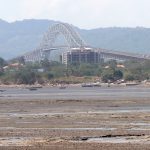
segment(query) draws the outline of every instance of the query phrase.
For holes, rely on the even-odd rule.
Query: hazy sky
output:
[[[30,19],[49,19],[61,21],[70,23],[77,26],[81,28],[85,28],[90,29],[88,28],[107,27],[113,26],[134,27],[139,26],[150,27],[150,0],[0,0],[0,18],[10,22],[17,20]]]

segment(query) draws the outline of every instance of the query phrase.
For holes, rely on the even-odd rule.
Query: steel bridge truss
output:
[[[55,41],[60,34],[62,34],[64,37],[67,43],[67,48],[65,49],[69,49],[79,47],[85,47],[86,45],[86,43],[84,41],[71,25],[64,23],[58,23],[60,24],[56,24],[49,28],[47,32],[45,33],[41,43],[40,43],[39,47],[35,50],[31,52],[27,53],[23,56],[25,61],[28,62],[33,62],[37,61],[39,62],[45,58],[49,60],[50,59],[50,55],[51,51],[56,50],[58,49],[54,47]]]
[[[106,60],[112,60],[125,61],[130,60],[139,61],[150,60],[150,56],[148,55],[143,55],[131,53],[118,51],[111,50],[101,49],[97,49],[97,51],[99,51],[101,55],[101,59],[102,58]]]

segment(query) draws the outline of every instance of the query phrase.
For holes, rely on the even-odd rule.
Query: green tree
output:
[[[54,78],[54,75],[50,72],[46,74],[47,79],[50,80]]]
[[[120,70],[115,70],[114,73],[114,78],[115,82],[117,80],[119,80],[123,78],[123,72]]]
[[[135,80],[135,78],[133,74],[129,73],[128,73],[124,75],[124,79],[127,81],[131,81]]]
[[[102,73],[102,81],[106,82],[110,82],[114,81],[114,70],[111,68],[107,68],[109,69],[104,69]]]
[[[15,82],[18,84],[33,84],[37,81],[37,77],[35,72],[27,68],[23,68],[21,69],[16,72],[15,71],[14,79],[15,77]]]
[[[98,74],[98,71],[100,71],[98,67],[98,65],[94,64],[82,63],[81,65],[80,63],[79,70],[80,76],[94,76]]]

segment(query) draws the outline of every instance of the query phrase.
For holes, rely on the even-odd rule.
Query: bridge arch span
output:
[[[82,38],[80,36],[75,30],[74,27],[68,24],[64,23],[58,23],[60,24],[56,24],[50,27],[46,33],[45,33],[42,41],[40,45],[41,49],[49,49],[49,48],[54,46],[55,41],[60,34],[62,34],[65,39],[67,43],[67,46],[71,48],[78,47],[85,47],[86,45],[86,44]]]
[[[40,44],[34,51],[27,53],[23,56],[25,61],[40,61],[44,59],[44,58],[48,58],[49,60],[50,52],[53,50],[55,41],[60,34],[62,34],[65,39],[67,43],[67,48],[73,48],[86,47],[86,43],[84,41],[80,36],[77,31],[76,32],[73,26],[66,23],[58,23],[54,25],[50,27],[49,27],[48,31],[44,34],[43,38]]]

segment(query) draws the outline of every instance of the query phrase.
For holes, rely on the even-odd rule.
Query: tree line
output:
[[[38,83],[42,84],[50,82],[57,81],[57,79],[61,79],[63,82],[63,78],[76,77],[91,77],[95,76],[99,78],[103,82],[116,82],[120,80],[130,81],[134,81],[134,80],[138,81],[149,80],[150,78],[150,60],[142,61],[144,62],[133,61],[119,62],[119,63],[114,60],[111,60],[101,64],[90,64],[86,63],[78,64],[68,64],[67,66],[58,62],[49,62],[48,60],[44,60],[39,63],[38,62],[34,63],[29,63],[22,65],[19,66],[15,68],[9,67],[5,69],[4,70],[5,66],[9,66],[8,62],[1,58],[0,59],[0,82],[4,84],[33,84]]]

